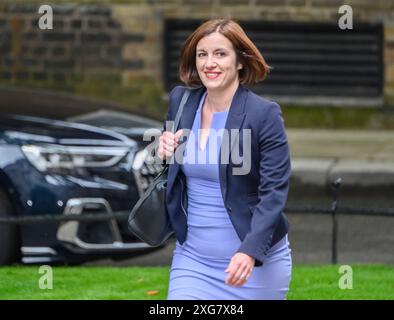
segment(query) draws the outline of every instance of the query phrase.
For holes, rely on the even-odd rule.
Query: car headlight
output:
[[[81,168],[92,168],[109,167],[117,164],[126,156],[129,150],[127,147],[80,147],[56,145],[23,145],[22,150],[28,159],[40,172],[65,172],[69,170]]]

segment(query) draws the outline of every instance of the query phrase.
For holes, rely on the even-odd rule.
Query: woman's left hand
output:
[[[231,286],[240,286],[244,285],[252,273],[253,268],[255,264],[255,259],[249,255],[239,252],[237,252],[232,258],[229,265],[225,271],[228,274],[225,283]]]

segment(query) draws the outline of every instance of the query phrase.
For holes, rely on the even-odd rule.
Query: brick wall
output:
[[[144,61],[141,57],[128,55],[124,56],[123,51],[126,46],[140,44],[145,41],[146,35],[140,30],[123,30],[119,20],[115,19],[112,8],[101,6],[81,6],[65,5],[54,7],[54,21],[52,30],[41,30],[38,26],[38,5],[9,5],[0,14],[0,27],[1,31],[0,50],[0,77],[4,79],[30,79],[43,80],[49,78],[66,81],[75,76],[90,72],[101,72],[105,71],[120,72],[126,69],[138,72],[145,68]]]
[[[0,6],[0,81],[33,80],[52,79],[58,81],[72,82],[74,78],[97,73],[109,73],[121,76],[124,84],[142,77],[148,78],[158,82],[162,82],[162,54],[163,22],[165,18],[192,18],[205,19],[218,16],[228,16],[239,20],[312,21],[338,21],[338,7],[344,3],[353,6],[354,26],[359,22],[383,22],[385,27],[385,93],[394,95],[394,0],[354,0],[350,1],[334,0],[134,0],[126,4],[119,4],[115,1],[96,1],[94,5],[83,5],[74,3],[53,5],[54,11],[54,30],[40,30],[37,25],[39,16],[38,11],[39,1],[23,2],[8,1]]]

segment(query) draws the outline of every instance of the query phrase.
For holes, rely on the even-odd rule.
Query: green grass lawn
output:
[[[44,275],[39,273],[39,266],[16,266],[0,268],[0,299],[146,299],[165,299],[168,285],[169,267],[53,267],[53,289],[39,289],[39,279]],[[353,288],[345,290],[339,288],[338,282],[342,274],[339,273],[339,266],[300,266],[296,265],[293,269],[291,286],[287,299],[394,299],[394,268],[390,266],[374,265],[358,265],[352,266],[353,278]]]

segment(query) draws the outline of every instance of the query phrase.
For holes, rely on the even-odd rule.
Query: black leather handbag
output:
[[[166,207],[166,193],[168,170],[169,165],[166,163],[161,172],[156,176],[142,196],[137,202],[130,213],[128,220],[128,229],[135,235],[143,241],[152,246],[159,246],[165,242],[173,233],[173,232]],[[173,132],[176,132],[184,106],[190,94],[190,89],[186,89],[182,97],[175,119],[173,130]]]

